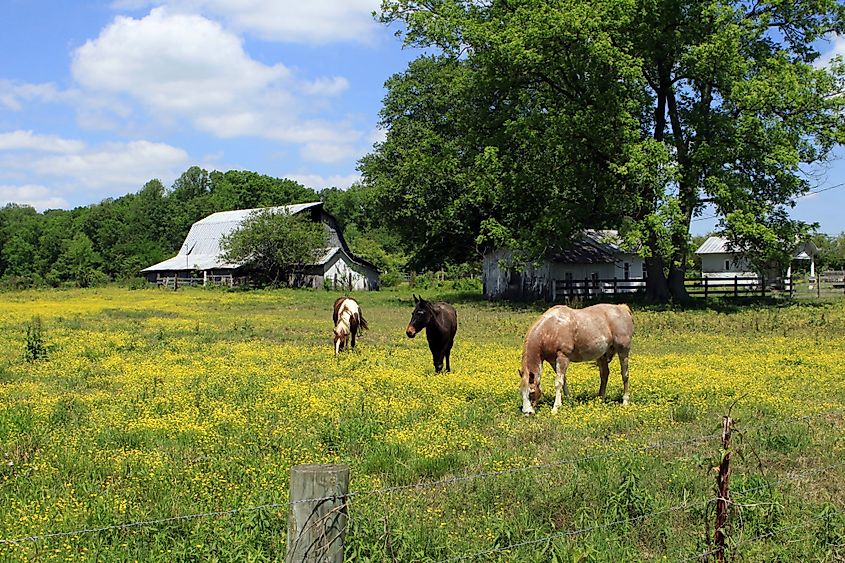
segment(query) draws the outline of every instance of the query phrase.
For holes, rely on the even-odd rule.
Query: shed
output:
[[[710,236],[694,253],[700,257],[702,268],[702,277],[713,278],[758,278],[759,274],[751,264],[741,249],[735,248],[727,238],[718,236]],[[786,277],[791,277],[792,267],[792,261],[810,261],[810,278],[815,279],[815,255],[818,249],[811,241],[807,241],[797,244],[788,267]],[[782,272],[770,272],[766,274],[766,279],[770,279],[780,276]]]
[[[249,276],[244,264],[226,262],[220,257],[222,237],[240,228],[243,222],[253,213],[266,210],[288,213],[292,215],[307,214],[312,221],[323,223],[329,235],[329,245],[321,257],[313,264],[307,265],[290,280],[294,285],[312,287],[323,287],[325,283],[357,290],[378,289],[379,273],[376,267],[367,261],[353,255],[344,239],[336,219],[323,209],[323,202],[313,202],[285,206],[227,211],[214,213],[193,224],[177,255],[169,259],[141,270],[141,274],[150,282],[160,281],[164,278],[201,276],[204,281],[232,281],[235,277]]]
[[[487,299],[506,298],[553,298],[553,284],[557,281],[580,281],[589,280],[597,284],[611,280],[645,280],[645,263],[635,250],[624,248],[616,230],[591,230],[584,231],[570,243],[553,246],[539,263],[520,264],[513,251],[505,248],[499,248],[484,254],[482,278],[484,295]],[[633,291],[637,284],[629,281],[626,285],[628,291]]]

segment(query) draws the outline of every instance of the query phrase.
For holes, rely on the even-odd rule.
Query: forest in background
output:
[[[292,180],[275,178],[248,171],[210,172],[195,166],[188,169],[168,189],[157,179],[150,180],[138,192],[71,210],[56,209],[39,212],[30,206],[8,204],[0,209],[0,286],[7,288],[76,286],[80,287],[137,279],[139,270],[177,254],[192,223],[215,212],[323,200],[327,211],[337,218],[353,253],[374,263],[382,273],[384,285],[391,285],[400,279],[399,273],[411,269],[418,271],[447,270],[457,276],[478,272],[482,249],[458,262],[435,256],[424,263],[409,264],[409,258],[417,253],[416,242],[403,237],[389,219],[384,200],[377,197],[374,189],[357,183],[347,190],[329,188],[317,192]],[[845,269],[845,232],[837,235],[816,234],[814,240],[821,251],[818,261],[821,268]],[[696,247],[705,237],[693,237],[692,246]],[[695,264],[690,264],[690,271],[695,272]]]

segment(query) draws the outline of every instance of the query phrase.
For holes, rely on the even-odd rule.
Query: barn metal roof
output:
[[[167,271],[193,269],[204,270],[237,268],[243,264],[223,261],[219,256],[221,251],[220,242],[223,236],[227,235],[238,229],[244,220],[257,211],[269,210],[275,212],[284,212],[294,215],[311,208],[321,206],[321,201],[283,206],[227,211],[214,213],[194,223],[177,255],[140,271],[144,272]],[[315,265],[324,264],[336,253],[339,247],[330,247]]]

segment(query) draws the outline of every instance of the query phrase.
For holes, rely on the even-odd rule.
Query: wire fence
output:
[[[238,514],[269,510],[289,509],[298,504],[340,500],[345,511],[349,508],[353,499],[371,496],[383,496],[414,490],[440,489],[461,483],[570,466],[597,460],[616,458],[716,440],[720,434],[710,433],[669,441],[653,442],[601,453],[494,471],[472,473],[448,478],[372,489],[351,491],[339,498],[338,495],[320,496],[293,501],[275,502],[257,505],[135,521],[64,531],[54,531],[13,538],[0,538],[0,545],[18,545],[55,539],[121,530],[158,526],[175,522],[209,518],[229,517]],[[473,560],[534,545],[539,545],[625,524],[637,523],[654,517],[701,508],[721,500],[726,501],[734,509],[756,508],[757,504],[736,502],[731,498],[721,498],[717,495],[662,508],[646,513],[574,529],[558,531],[541,537],[528,539],[439,560],[439,563]],[[845,466],[845,461],[822,466],[790,471],[778,478],[756,485],[732,491],[732,498],[739,498],[767,489],[772,489],[784,484],[814,477]],[[788,526],[738,540],[731,546],[734,550],[747,543],[771,537],[781,531],[800,528],[821,518],[817,517],[795,526]],[[845,409],[810,414],[793,419],[799,423],[821,418],[835,418],[845,416]],[[706,560],[718,550],[708,549],[681,561]]]

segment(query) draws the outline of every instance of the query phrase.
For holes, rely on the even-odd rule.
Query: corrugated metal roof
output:
[[[711,236],[696,250],[695,254],[732,253],[736,251],[730,246],[730,243],[726,237]]]
[[[599,230],[589,229],[582,232],[580,237],[574,240],[564,248],[558,248],[548,253],[547,257],[553,262],[575,264],[616,263],[621,257],[620,255],[635,252],[631,250],[626,250],[621,247],[621,240],[616,230]]]
[[[285,212],[294,215],[313,207],[322,205],[321,201],[299,204],[265,208],[259,208],[219,212],[210,215],[198,221],[192,225],[184,242],[176,256],[142,270],[143,272],[166,271],[192,269],[206,270],[211,269],[230,269],[243,265],[222,261],[219,256],[221,251],[220,244],[221,238],[239,228],[243,221],[255,212],[267,210],[275,212]],[[323,264],[337,251],[337,247],[327,248],[324,258],[316,264]]]

